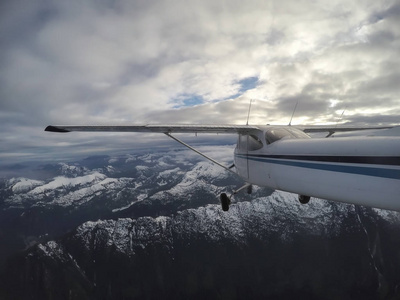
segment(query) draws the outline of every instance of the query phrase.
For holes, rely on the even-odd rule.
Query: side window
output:
[[[239,141],[238,146],[239,144],[239,149],[244,150],[248,149],[247,148],[247,135],[239,135]]]
[[[239,135],[239,141],[238,146],[239,144],[239,149],[244,150],[253,151],[261,149],[263,147],[263,143],[261,141],[257,136],[253,135]]]
[[[267,144],[270,144],[274,142],[283,138],[295,138],[299,139],[310,138],[307,134],[300,130],[292,128],[273,128],[275,129],[271,129],[266,132],[265,137]]]
[[[275,129],[267,130],[265,138],[266,137],[267,144],[270,144],[287,136],[291,136],[289,132],[286,130],[282,128],[277,128]]]
[[[253,135],[249,135],[248,142],[248,149],[249,151],[253,151],[261,149],[263,146],[262,142],[261,141],[257,136]]]

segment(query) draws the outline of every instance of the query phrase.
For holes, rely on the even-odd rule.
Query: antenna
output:
[[[248,125],[249,119],[250,114],[251,106],[253,99],[251,99],[249,104],[249,108],[248,113],[246,125]]]
[[[339,125],[338,124],[341,120],[347,108],[347,106],[346,106],[341,115],[336,123],[335,128]]]
[[[289,124],[289,126],[291,126],[291,122],[295,113],[298,103],[298,99],[296,103],[296,104],[291,117]]]

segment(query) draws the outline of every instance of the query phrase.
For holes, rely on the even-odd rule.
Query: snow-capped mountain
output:
[[[109,201],[108,205],[118,210],[125,208],[135,202],[147,199],[156,199],[172,197],[185,194],[189,195],[194,193],[196,189],[207,189],[216,196],[222,188],[225,188],[224,184],[232,185],[232,175],[225,172],[219,167],[191,157],[186,150],[140,155],[125,155],[117,157],[94,157],[77,163],[69,164],[63,163],[45,166],[48,171],[51,167],[54,176],[43,180],[22,177],[12,178],[5,180],[3,191],[8,195],[3,200],[6,208],[24,208],[44,206],[78,207],[89,202],[98,200],[98,197],[107,197]],[[232,155],[230,147],[218,147],[216,152],[230,152],[227,157]],[[190,157],[191,161],[183,160],[182,156]]]
[[[400,282],[400,262],[398,254],[400,247],[400,217],[399,213],[314,199],[307,205],[301,205],[293,194],[254,187],[253,195],[240,194],[228,212],[222,212],[217,198],[219,193],[233,189],[242,183],[236,177],[184,150],[170,150],[158,153],[89,158],[83,161],[43,167],[51,177],[31,178],[17,177],[5,179],[2,184],[2,216],[14,216],[3,219],[2,228],[12,221],[23,232],[26,245],[36,244],[7,262],[3,282],[4,297],[19,298],[64,299],[219,298],[236,299],[240,298],[289,299],[305,297],[312,299],[388,299],[400,297],[397,287]],[[231,155],[231,146],[203,148],[220,158]],[[4,234],[8,238],[14,231]]]
[[[24,249],[35,243],[66,233],[85,221],[123,217],[157,216],[174,213],[181,209],[196,207],[210,203],[218,203],[218,192],[229,190],[242,183],[218,167],[204,161],[187,150],[177,149],[170,149],[148,154],[130,154],[114,156],[95,156],[76,162],[40,165],[30,169],[26,166],[20,166],[20,173],[13,177],[0,179],[0,225],[2,229],[0,237],[6,241],[0,249],[0,265],[10,253]],[[232,157],[232,146],[207,147],[200,149],[223,161]]]
[[[219,206],[214,204],[194,209],[187,209],[170,216],[110,219],[86,222],[61,239],[53,240],[37,245],[13,261],[8,270],[30,270],[22,272],[14,271],[15,276],[8,279],[24,286],[24,290],[18,290],[17,296],[22,298],[33,292],[42,295],[56,295],[60,298],[86,299],[107,297],[111,299],[150,298],[219,298],[241,298],[245,297],[289,299],[295,297],[317,299],[347,298],[352,299],[384,299],[399,296],[396,287],[399,281],[400,262],[397,257],[400,242],[397,238],[400,231],[398,224],[384,218],[374,210],[316,200],[308,206],[299,205],[294,195],[282,192],[276,192],[269,196],[248,202],[235,203],[228,213],[224,213]],[[396,213],[391,216],[397,218]]]

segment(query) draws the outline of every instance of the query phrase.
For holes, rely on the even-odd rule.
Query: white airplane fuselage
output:
[[[238,173],[246,182],[257,185],[290,192],[302,195],[393,210],[400,210],[400,137],[366,137],[368,136],[329,138],[308,138],[302,131],[289,127],[282,127],[272,128],[267,126],[264,130],[256,130],[246,135],[239,135],[238,143],[235,152],[235,165]],[[286,137],[284,130],[290,130]]]

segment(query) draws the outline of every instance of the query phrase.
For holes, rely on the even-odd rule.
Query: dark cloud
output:
[[[273,46],[280,43],[284,41],[285,36],[283,31],[281,31],[277,30],[273,28],[266,34],[266,38],[265,40],[269,45]]]

